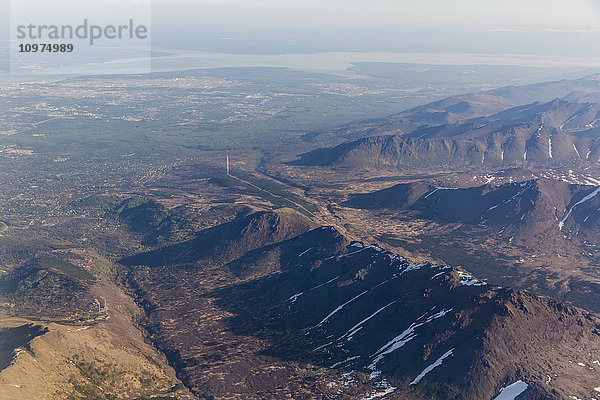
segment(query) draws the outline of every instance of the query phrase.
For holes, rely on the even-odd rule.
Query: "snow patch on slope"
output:
[[[372,400],[377,398],[381,398],[389,394],[393,393],[396,389],[396,387],[394,387],[388,384],[388,383],[385,379],[376,384],[376,390],[370,395],[366,397],[363,397],[363,400]]]
[[[364,324],[391,305],[397,302],[399,299],[389,303],[376,311],[372,314],[355,325],[351,328],[343,335],[338,339],[338,341],[344,338],[346,338],[347,341],[351,341],[354,335],[361,329]]]
[[[363,291],[363,292],[356,296],[339,306],[330,313],[322,320],[315,326],[315,328],[321,326],[326,322],[335,314],[340,311],[347,305],[353,302],[368,292],[370,291],[368,290]]]
[[[453,353],[454,349],[452,349],[447,352],[443,354],[440,358],[426,368],[411,382],[409,386],[411,385],[415,385],[420,382],[423,377],[430,372],[435,368],[441,365],[442,365],[443,361]]]
[[[425,199],[426,199],[438,191],[443,190],[457,190],[460,188],[450,188],[440,187],[436,187],[435,189],[424,197],[422,198]]]
[[[340,278],[340,276],[338,276],[326,282],[309,289],[303,292],[299,292],[295,294],[288,299],[289,302],[290,300],[292,304],[295,303],[300,296],[307,292],[309,292],[324,286],[335,281],[336,280]]]
[[[453,308],[447,310],[443,310],[427,318],[426,322],[417,322],[418,320],[411,324],[408,328],[384,345],[371,356],[373,360],[367,368],[372,371],[371,378],[375,378],[381,374],[381,371],[377,371],[377,364],[387,355],[402,347],[416,337],[417,333],[415,332],[416,328],[420,327],[429,323],[436,319],[440,318],[451,312]]]
[[[559,223],[559,228],[562,232],[562,230],[566,221],[570,216],[575,208],[580,205],[590,200],[596,196],[600,193],[600,187],[598,187],[597,189],[590,194],[586,196],[581,200],[572,206],[569,210],[567,214]]]
[[[520,380],[502,389],[501,392],[492,400],[513,400],[527,389],[529,385],[525,382]]]
[[[470,274],[466,272],[458,271],[458,274],[461,280],[461,285],[466,286],[483,286],[487,285],[485,282],[477,280]]]

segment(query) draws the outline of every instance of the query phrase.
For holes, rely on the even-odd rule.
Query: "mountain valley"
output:
[[[200,72],[183,72],[187,87],[163,86],[173,75],[121,77],[124,88],[139,85],[146,109],[162,122],[114,120],[103,127],[81,114],[12,132],[0,157],[5,188],[0,209],[4,228],[0,235],[0,398],[131,399],[500,399],[501,393],[516,392],[512,399],[600,399],[600,173],[600,80],[597,75],[447,96],[426,95],[405,111],[364,120],[365,110],[352,122],[340,113],[334,120],[344,124],[290,123],[294,133],[272,130],[268,138],[227,141],[217,135],[197,143],[189,139],[212,123],[223,130],[243,127],[239,121],[182,123],[166,109],[157,109],[153,95],[183,102],[191,95],[220,96],[242,82],[242,72],[230,71],[239,81],[207,81]],[[96,126],[93,145],[71,139],[64,126]],[[89,91],[107,92],[105,77],[89,79]],[[116,140],[115,131],[128,133],[145,132],[145,139]],[[264,115],[277,115],[263,110],[252,127],[259,133]],[[262,69],[252,73],[248,89],[257,85]],[[63,84],[86,88],[84,78]],[[293,85],[291,71],[278,71]],[[297,79],[326,79],[302,74]],[[319,108],[320,96],[310,107]]]

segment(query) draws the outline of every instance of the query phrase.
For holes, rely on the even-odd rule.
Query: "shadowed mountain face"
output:
[[[414,265],[374,247],[363,248],[355,244],[345,255],[325,261],[312,271],[300,268],[269,280],[254,282],[217,294],[220,304],[229,304],[230,297],[253,299],[248,306],[234,309],[237,315],[231,322],[234,332],[244,335],[252,335],[259,331],[282,329],[286,332],[286,341],[272,343],[264,354],[288,360],[301,360],[341,371],[363,373],[384,392],[392,387],[398,392],[397,398],[450,398],[473,399],[492,398],[501,387],[521,379],[530,383],[531,398],[558,398],[578,388],[589,387],[585,391],[593,394],[594,371],[585,371],[586,378],[561,390],[548,390],[541,381],[535,382],[534,375],[544,376],[539,366],[551,366],[546,373],[552,375],[557,369],[570,368],[569,355],[558,356],[563,350],[546,352],[561,338],[583,336],[592,343],[598,340],[595,317],[579,315],[562,320],[565,309],[559,305],[537,300],[527,295],[488,286],[465,273],[446,267],[427,264]],[[273,309],[256,321],[256,311],[262,309],[268,298]],[[579,327],[570,332],[570,324],[575,324]]]
[[[270,213],[260,213],[208,230],[252,237],[252,245],[233,250],[214,241],[212,249],[226,249],[217,269],[208,266],[208,254],[215,255],[217,250],[201,251],[209,242],[207,232],[200,232],[197,238],[208,238],[183,244],[188,250],[180,261],[173,257],[179,252],[167,247],[173,263],[153,263],[157,251],[139,256],[131,266],[124,271],[124,280],[146,312],[143,324],[152,340],[168,357],[181,379],[201,398],[230,396],[242,399],[318,398],[335,396],[345,400],[386,394],[391,399],[492,399],[502,388],[521,380],[525,397],[533,399],[559,399],[574,395],[582,398],[593,395],[596,384],[596,363],[600,363],[598,321],[595,317],[550,301],[544,301],[521,293],[488,285],[460,270],[428,264],[415,264],[375,246],[350,241],[331,227],[318,228],[293,236],[290,232],[306,230],[303,222],[294,218],[277,218]],[[526,186],[515,185],[492,195],[494,201],[522,191]],[[416,197],[422,188],[404,192]],[[403,204],[418,203],[412,198]],[[195,264],[194,257],[205,261]],[[291,234],[273,235],[277,231]]]
[[[445,222],[473,224],[501,229],[521,238],[535,238],[563,236],[598,243],[598,228],[600,221],[600,190],[594,186],[570,184],[566,182],[539,179],[524,182],[507,184],[496,186],[487,185],[469,188],[450,188],[436,187],[426,182],[420,182],[401,184],[373,193],[356,195],[345,204],[355,208],[374,209],[383,208],[416,211],[420,218],[431,219]]]
[[[154,251],[125,259],[123,263],[127,265],[144,265],[153,266],[176,265],[198,265],[205,263],[214,265],[225,264],[240,257],[248,252],[264,246],[292,238],[316,226],[305,217],[294,211],[287,209],[283,209],[275,212],[258,212],[215,227],[201,231],[191,240]]]
[[[14,359],[16,353],[20,351],[29,350],[29,343],[35,338],[47,333],[48,329],[39,325],[29,324],[18,326],[19,327],[0,329],[0,371],[8,367]]]

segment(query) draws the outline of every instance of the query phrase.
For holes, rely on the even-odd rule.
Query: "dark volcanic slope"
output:
[[[126,268],[125,280],[147,313],[143,322],[154,343],[166,353],[182,380],[201,398],[278,399],[290,397],[301,399],[325,398],[358,399],[378,394],[389,399],[491,399],[505,386],[521,380],[527,383],[527,399],[589,398],[597,385],[600,348],[599,321],[594,317],[549,301],[543,301],[521,293],[489,286],[466,273],[449,267],[426,264],[415,265],[378,247],[349,242],[333,228],[318,228],[295,237],[248,251],[208,274],[205,262],[190,266],[186,257],[179,265]],[[261,225],[258,230],[269,230],[269,225]]]
[[[587,241],[593,243],[599,243],[600,205],[600,189],[594,186],[578,185],[560,181],[540,179],[497,186],[486,185],[470,188],[448,188],[436,187],[426,182],[401,184],[373,193],[356,195],[345,204],[353,207],[369,209],[386,208],[417,211],[420,218],[440,220],[446,222],[457,222],[492,227],[516,238],[541,239],[554,237],[558,235]]]

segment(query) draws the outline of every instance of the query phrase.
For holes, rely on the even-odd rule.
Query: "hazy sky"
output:
[[[596,0],[425,0],[246,0],[194,0],[176,1],[156,0],[155,4],[168,4],[172,10],[183,8],[184,4],[225,24],[229,21],[244,21],[248,24],[267,22],[276,25],[285,22],[315,24],[330,23],[341,26],[360,24],[364,26],[399,24],[463,26],[483,26],[488,25],[498,28],[519,29],[600,30],[600,2]],[[199,15],[200,20],[207,20]]]
[[[155,0],[154,5],[155,42],[160,45],[215,51],[268,53],[277,52],[350,51],[439,52],[462,53],[505,53],[579,57],[600,56],[600,0],[359,0]]]
[[[133,8],[152,8],[152,40],[156,48],[181,49],[233,53],[275,54],[280,53],[345,52],[378,52],[476,54],[508,54],[555,57],[600,58],[600,0],[148,0],[12,0],[19,3],[37,3],[24,15],[41,15],[42,21],[46,13],[58,8],[57,3],[71,1],[81,10],[92,1],[104,1],[109,15],[112,8],[118,9],[123,3]],[[91,11],[82,15],[93,19],[98,13]]]

